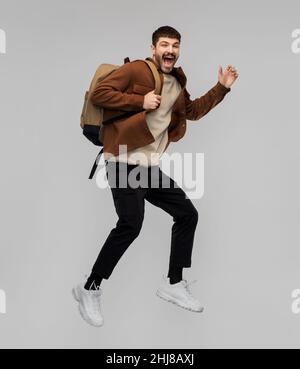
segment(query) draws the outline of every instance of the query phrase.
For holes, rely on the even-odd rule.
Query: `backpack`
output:
[[[115,70],[121,66],[110,64],[101,64],[97,69],[92,80],[88,91],[85,92],[84,101],[80,121],[80,126],[81,126],[83,135],[96,146],[102,146],[102,148],[98,154],[92,167],[89,177],[89,179],[92,179],[96,170],[102,154],[103,152],[103,124],[108,124],[122,118],[135,114],[137,112],[125,112],[125,113],[114,117],[104,122],[103,122],[104,108],[98,105],[93,104],[90,99],[91,95],[95,88],[98,82],[103,80]],[[155,80],[155,91],[157,95],[161,90],[161,80],[158,72],[154,64],[148,59],[143,60],[148,66],[152,72]],[[131,61],[128,57],[124,59],[124,64]]]

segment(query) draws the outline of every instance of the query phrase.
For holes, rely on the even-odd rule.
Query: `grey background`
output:
[[[299,348],[300,317],[291,313],[291,291],[300,287],[299,257],[299,147],[299,56],[291,52],[291,32],[299,26],[300,5],[298,1],[273,2],[269,1],[154,1],[147,3],[135,0],[109,4],[103,1],[0,1],[0,28],[7,32],[7,55],[0,55],[1,182],[0,287],[7,293],[7,315],[0,315],[0,347],[42,348]],[[168,265],[172,219],[161,210],[147,203],[145,220],[140,236],[126,252],[109,280],[103,282],[105,327],[95,330],[82,322],[70,293],[71,288],[88,273],[105,239],[117,220],[109,188],[101,191],[87,177],[97,151],[81,134],[79,123],[83,94],[96,67],[103,62],[121,64],[126,56],[135,59],[150,56],[151,33],[161,25],[172,25],[182,33],[181,56],[176,65],[183,67],[188,79],[188,88],[193,98],[202,95],[216,83],[218,65],[234,64],[241,76],[223,102],[201,121],[189,122],[185,139],[169,146],[168,152],[203,152],[205,156],[205,193],[202,199],[193,201],[199,212],[199,225],[196,233],[192,268],[185,271],[187,279],[198,279],[191,289],[207,308],[204,315],[192,314],[156,298],[155,292]]]

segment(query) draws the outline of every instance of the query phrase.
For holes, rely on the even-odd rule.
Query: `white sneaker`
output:
[[[201,313],[204,311],[204,308],[201,306],[200,301],[193,297],[189,288],[192,283],[196,282],[196,280],[189,283],[185,280],[183,280],[178,283],[174,284],[170,284],[169,280],[164,274],[164,282],[159,288],[156,293],[157,296],[169,302],[176,304],[177,306],[181,307],[190,311]]]
[[[103,325],[104,321],[101,310],[101,296],[103,292],[100,287],[96,290],[88,290],[84,289],[84,284],[80,284],[74,288],[73,288],[72,292],[75,299],[79,304],[79,311],[83,319],[89,324],[95,327],[99,327]]]

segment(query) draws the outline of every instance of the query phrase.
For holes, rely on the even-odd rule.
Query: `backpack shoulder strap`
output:
[[[152,72],[153,75],[155,80],[155,94],[157,94],[157,95],[161,94],[162,85],[160,76],[158,71],[156,67],[151,61],[147,60],[143,60],[148,66]]]

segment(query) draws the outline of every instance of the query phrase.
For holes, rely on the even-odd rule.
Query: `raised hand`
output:
[[[236,80],[238,78],[238,74],[236,69],[231,65],[228,65],[226,69],[224,71],[221,65],[219,68],[218,75],[218,79],[221,84],[228,88],[230,88]]]

